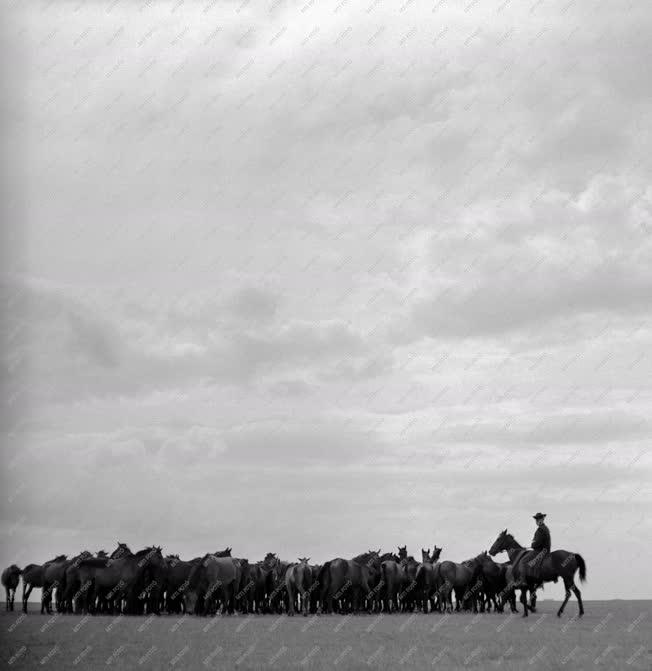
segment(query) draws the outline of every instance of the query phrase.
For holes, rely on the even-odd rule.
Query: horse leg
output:
[[[5,586],[6,598],[6,611],[7,611],[11,610],[10,605],[10,591],[9,587]]]
[[[579,617],[582,617],[584,614],[584,610],[582,596],[580,591],[578,587],[573,583],[571,584],[571,588],[576,597],[578,601],[579,609]]]
[[[32,583],[25,585],[27,584],[23,583],[23,612],[26,613],[28,612],[27,606],[30,594],[31,594],[33,587]]]
[[[557,614],[558,617],[561,617],[562,614],[570,597],[571,591],[571,587],[572,583],[566,579],[564,579],[565,593],[565,598],[560,607]]]
[[[304,617],[307,617],[309,613],[310,603],[309,593],[304,589],[300,593],[301,600],[301,604],[303,612]]]
[[[528,611],[527,592],[527,588],[522,588],[521,591],[521,596],[520,600],[523,606],[524,610],[523,617],[528,617]]]
[[[288,616],[295,616],[295,604],[294,602],[295,598],[295,594],[292,585],[286,582],[286,586],[288,597],[288,607],[287,612]]]

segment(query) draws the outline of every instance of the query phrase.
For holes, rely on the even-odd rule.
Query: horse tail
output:
[[[415,581],[416,587],[423,587],[424,583],[425,575],[425,571],[423,563],[418,566],[415,576]]]
[[[318,584],[320,585],[322,594],[326,594],[330,587],[330,566],[331,562],[327,560],[320,569],[318,573]]]
[[[381,580],[384,586],[385,590],[388,590],[389,586],[389,582],[387,576],[387,569],[386,562],[382,562],[381,565]]]
[[[580,581],[583,583],[586,581],[586,566],[585,561],[581,555],[577,554],[576,553],[575,557],[579,570]]]

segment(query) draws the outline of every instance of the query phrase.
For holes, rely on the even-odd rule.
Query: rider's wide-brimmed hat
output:
[[[544,519],[546,516],[546,514],[539,512],[538,512],[532,517],[536,520],[540,519]]]

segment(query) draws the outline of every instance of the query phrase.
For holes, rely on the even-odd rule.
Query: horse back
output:
[[[229,585],[236,582],[238,575],[238,570],[232,558],[228,557],[221,558],[213,557],[206,567],[206,573],[210,584],[218,582],[223,585]]]

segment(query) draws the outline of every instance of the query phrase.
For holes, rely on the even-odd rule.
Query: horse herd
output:
[[[23,569],[13,565],[4,570],[1,580],[6,590],[6,608],[13,611],[16,588],[22,575],[23,582],[22,607],[26,614],[30,593],[34,587],[41,588],[41,613],[52,613],[53,595],[57,612],[92,614],[134,614],[189,613],[204,615],[218,613],[273,613],[302,614],[377,612],[451,612],[455,609],[477,612],[503,612],[506,605],[517,613],[515,590],[520,589],[524,616],[536,609],[536,591],[546,582],[563,579],[567,595],[557,614],[562,614],[572,589],[578,600],[580,616],[584,612],[581,593],[574,583],[575,572],[579,569],[581,582],[586,578],[586,565],[580,555],[562,550],[547,553],[536,572],[529,570],[531,552],[518,544],[505,529],[499,535],[491,549],[460,563],[440,559],[442,548],[422,549],[420,561],[409,555],[405,546],[398,546],[398,554],[371,550],[350,559],[335,558],[322,564],[310,564],[310,558],[303,557],[294,562],[284,561],[271,552],[258,562],[232,556],[230,548],[185,561],[172,554],[164,556],[160,547],[150,546],[134,554],[124,542],[109,556],[101,550],[95,557],[87,550],[72,558],[60,555],[42,565],[30,564]],[[491,556],[506,551],[510,561],[498,564]]]

